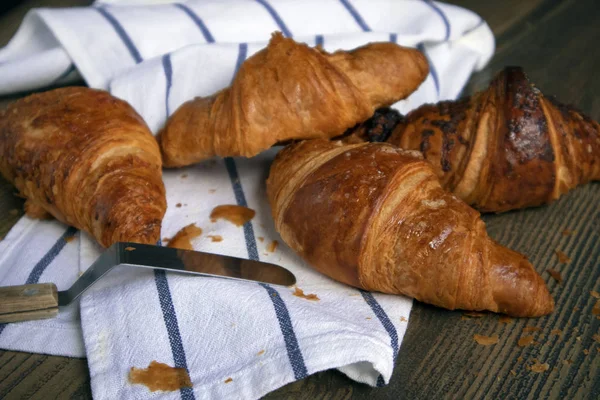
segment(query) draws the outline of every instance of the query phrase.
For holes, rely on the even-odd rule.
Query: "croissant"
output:
[[[564,105],[553,98],[545,96],[531,84],[521,68],[509,66],[497,75],[486,90],[471,97],[457,101],[445,101],[435,104],[422,106],[408,114],[397,126],[387,141],[405,149],[420,150],[434,167],[443,187],[482,211],[500,212],[549,203],[576,186],[594,180],[600,180],[600,125],[572,107]]]
[[[268,46],[251,57],[243,63],[231,86],[208,97],[199,97],[185,103],[170,117],[159,136],[164,165],[168,167],[184,166],[215,156],[253,156],[275,144],[293,139],[330,138],[341,134],[347,129],[371,116],[376,108],[388,105],[406,97],[418,87],[428,74],[428,65],[425,57],[417,50],[402,47],[392,43],[372,43],[349,52],[340,51],[330,54],[318,48],[311,48],[275,33]]]
[[[0,171],[4,177],[15,185],[21,196],[26,198],[25,209],[27,214],[37,218],[51,215],[62,222],[88,232],[105,248],[118,241],[127,241],[154,244],[159,240],[162,219],[166,210],[166,198],[162,179],[160,150],[156,141],[141,118],[131,106],[105,92],[81,87],[71,87],[35,94],[16,101],[0,112]]]
[[[539,316],[552,312],[554,304],[544,282],[524,256],[498,244],[488,237],[479,213],[441,187],[431,164],[416,156],[419,152],[403,150],[389,144],[365,143],[350,145],[324,140],[310,140],[291,145],[279,152],[271,168],[267,184],[267,192],[276,228],[285,243],[317,270],[336,280],[365,290],[410,296],[424,302],[449,309],[486,310],[517,316]]]

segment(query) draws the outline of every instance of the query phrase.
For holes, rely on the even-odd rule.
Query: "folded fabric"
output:
[[[339,284],[313,271],[281,242],[273,227],[264,184],[275,148],[253,159],[216,159],[183,169],[164,171],[168,208],[163,225],[163,237],[170,237],[191,222],[204,230],[192,243],[196,250],[274,262],[291,270],[298,279],[297,287],[319,300],[294,295],[291,289],[255,283],[193,277],[124,267],[115,269],[80,298],[81,323],[76,304],[62,311],[57,319],[0,326],[0,348],[88,357],[94,398],[256,398],[283,385],[322,370],[336,368],[354,380],[379,387],[389,381],[409,317],[412,300],[403,297],[369,293]],[[114,5],[98,4],[85,8],[32,10],[13,39],[0,53],[0,93],[36,89],[70,81],[78,72],[90,86],[105,89],[131,103],[156,133],[176,107],[195,96],[206,96],[228,85],[243,61],[265,46],[274,30],[311,45],[320,44],[327,50],[348,49],[373,41],[391,41],[420,48],[430,60],[431,74],[415,94],[396,105],[403,113],[425,102],[456,98],[472,72],[483,67],[494,52],[494,40],[488,26],[476,14],[460,8],[430,1],[353,0],[298,1],[235,0],[214,2],[204,1],[154,5]],[[0,244],[0,285],[53,281],[64,290],[102,251],[87,235],[53,221],[34,221],[24,216]],[[194,387],[174,392],[150,392],[145,386],[128,383],[130,367],[146,368],[152,360],[187,369]],[[234,204],[251,207],[257,215],[241,228],[221,219],[213,223],[209,216],[215,205]]]

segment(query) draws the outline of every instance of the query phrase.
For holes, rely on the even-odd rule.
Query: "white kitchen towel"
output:
[[[54,320],[0,325],[0,348],[88,357],[94,397],[98,399],[131,398],[256,398],[287,383],[324,369],[337,368],[354,380],[380,386],[388,383],[408,321],[412,301],[403,297],[366,293],[337,283],[311,270],[281,242],[273,226],[263,184],[276,148],[253,159],[216,159],[183,169],[164,171],[168,208],[163,225],[163,237],[172,237],[178,230],[192,222],[205,231],[193,241],[194,249],[278,263],[293,271],[303,292],[318,295],[318,301],[297,297],[287,288],[210,278],[196,278],[146,270],[116,269],[82,297],[80,306],[82,337],[76,307],[71,307]],[[178,105],[195,96],[208,95],[228,85],[242,62],[266,44],[273,30],[311,45],[320,44],[327,50],[348,49],[373,41],[391,41],[420,48],[429,58],[431,74],[417,92],[396,105],[403,113],[425,102],[456,98],[472,72],[485,66],[494,51],[494,40],[488,26],[473,12],[441,3],[413,0],[332,0],[318,1],[266,0],[196,1],[175,4],[137,5],[97,5],[85,8],[30,11],[14,39],[0,53],[0,94],[64,83],[79,73],[91,87],[103,88],[133,104],[155,133]],[[88,236],[53,221],[33,221],[24,217],[0,244],[0,285],[53,281],[63,290],[98,256],[100,249]],[[127,377],[130,367],[146,367],[153,360],[188,369],[194,388],[172,393],[150,392],[145,386],[128,384]],[[257,211],[253,220],[240,228],[225,221],[210,222],[209,214],[215,205],[242,204]],[[223,241],[212,241],[217,234]]]

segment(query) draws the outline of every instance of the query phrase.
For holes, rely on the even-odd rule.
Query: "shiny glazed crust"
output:
[[[280,152],[272,166],[267,183],[267,191],[276,228],[286,243],[316,269],[336,280],[363,289],[410,296],[424,302],[450,309],[487,310],[518,316],[540,316],[553,311],[553,301],[543,281],[524,256],[499,245],[489,238],[478,212],[441,187],[432,167],[416,151],[405,151],[388,144],[365,143],[349,145],[323,140],[311,140],[289,146]]]
[[[402,47],[392,43],[373,43],[348,52],[340,51],[330,54],[318,48],[312,48],[276,33],[266,48],[251,57],[243,63],[231,86],[209,97],[199,97],[184,103],[169,119],[159,138],[165,167],[185,166],[215,156],[253,156],[277,143],[293,139],[330,138],[341,134],[347,129],[371,116],[376,108],[388,105],[406,97],[418,87],[428,74],[428,65],[424,56],[417,50]]]
[[[81,87],[71,87],[35,94],[16,101],[0,113],[0,171],[4,177],[15,185],[21,196],[27,198],[25,208],[28,215],[38,218],[50,215],[63,222],[88,232],[103,246],[107,247],[118,240],[154,244],[159,240],[161,224],[166,208],[165,191],[162,180],[160,152],[156,141],[141,118],[131,106],[105,92]]]

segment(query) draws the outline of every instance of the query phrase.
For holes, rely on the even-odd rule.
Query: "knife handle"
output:
[[[15,286],[0,287],[0,323],[16,322],[41,319],[52,318],[56,316],[58,312],[58,294],[57,287],[52,283],[42,283],[40,284],[30,284]]]

